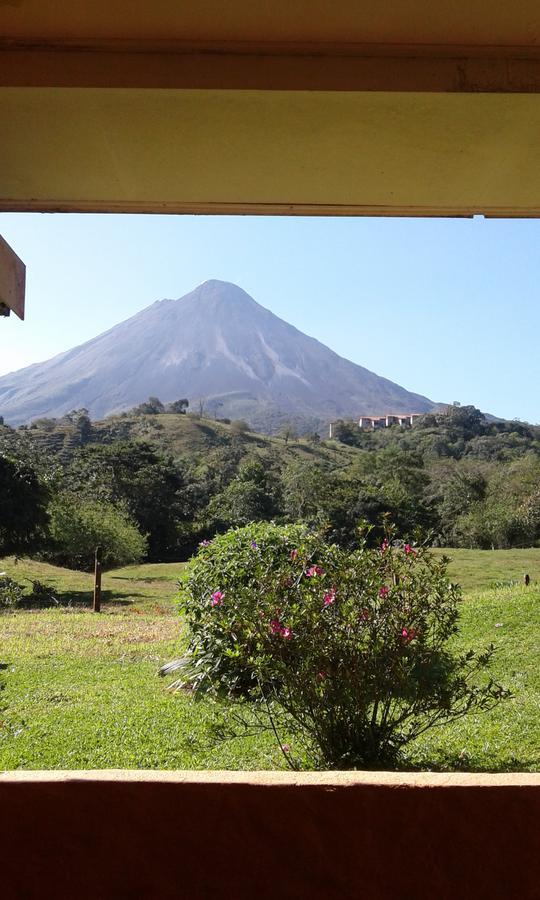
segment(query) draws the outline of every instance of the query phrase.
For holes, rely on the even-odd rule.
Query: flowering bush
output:
[[[459,655],[447,648],[448,639],[457,631],[459,589],[446,578],[446,560],[436,560],[428,551],[393,541],[390,534],[377,549],[369,549],[364,540],[349,554],[299,525],[281,527],[262,523],[231,531],[204,544],[185,570],[180,601],[191,633],[187,655],[174,666],[181,670],[181,684],[188,682],[196,696],[209,692],[216,696],[258,701],[266,712],[277,738],[276,716],[285,715],[311,765],[338,768],[396,764],[402,746],[433,725],[462,716],[472,708],[489,708],[507,694],[485,674],[494,647]],[[286,757],[296,765],[289,748]]]

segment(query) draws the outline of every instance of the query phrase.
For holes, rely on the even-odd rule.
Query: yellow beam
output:
[[[533,94],[192,90],[158,89],[0,88],[0,210],[57,210],[248,213],[446,215],[539,215],[540,204],[540,96]]]

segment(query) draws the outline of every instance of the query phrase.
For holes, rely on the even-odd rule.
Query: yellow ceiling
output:
[[[529,0],[515,4],[500,0],[365,0],[233,0],[182,2],[159,0],[0,0],[0,209],[227,212],[540,215],[540,3]]]

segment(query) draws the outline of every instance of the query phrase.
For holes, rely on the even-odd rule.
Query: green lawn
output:
[[[184,563],[165,563],[129,566],[104,573],[102,579],[102,592],[103,606],[108,612],[133,610],[159,613],[167,612],[172,614],[175,588]],[[25,559],[20,560],[10,557],[0,560],[0,570],[31,590],[31,581],[37,580],[51,587],[60,606],[83,609],[92,607],[94,575]]]
[[[491,771],[519,770],[540,771],[540,668],[538,664],[540,645],[540,588],[517,586],[467,593],[461,612],[461,628],[458,644],[463,647],[480,647],[492,643],[497,647],[492,667],[492,676],[511,690],[514,696],[490,712],[471,715],[452,725],[423,737],[411,751],[411,760],[426,768],[458,768]]]
[[[181,621],[175,609],[174,595],[181,564],[147,565],[115,570],[104,575],[105,604],[100,616],[90,612],[92,576],[30,561],[0,560],[0,570],[20,580],[37,578],[52,585],[61,606],[47,610],[25,610],[0,614],[0,650],[5,688],[0,694],[0,769],[25,768],[282,768],[283,758],[268,735],[225,741],[217,738],[230,711],[209,702],[193,703],[188,694],[170,694],[156,672],[161,663],[177,655],[183,639]],[[487,714],[472,717],[422,739],[410,750],[410,767],[494,770],[540,768],[540,671],[537,660],[540,641],[540,586],[488,587],[496,581],[518,580],[525,570],[540,581],[539,551],[446,551],[454,557],[452,576],[465,585],[460,644],[477,647],[493,641],[497,647],[493,674],[512,690],[514,698]]]
[[[106,573],[103,578],[104,601],[102,614],[91,613],[93,576],[27,560],[1,559],[0,570],[28,585],[34,578],[51,585],[61,606],[45,610],[25,610],[0,614],[0,651],[5,687],[0,694],[0,769],[79,768],[277,768],[283,760],[269,736],[218,742],[215,736],[223,722],[224,710],[211,702],[194,704],[188,695],[167,692],[167,681],[157,676],[159,665],[177,656],[182,640],[182,627],[174,599],[181,563],[131,566]]]
[[[450,557],[449,573],[452,578],[460,583],[465,590],[487,588],[514,583],[522,584],[524,574],[528,573],[533,583],[540,584],[540,548],[503,550],[476,550],[445,548],[434,550],[436,554]]]

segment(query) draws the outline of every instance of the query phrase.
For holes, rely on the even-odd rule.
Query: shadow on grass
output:
[[[219,446],[227,444],[228,442],[226,438],[216,433],[214,429],[208,426],[203,424],[199,421],[197,425],[198,430],[203,433],[203,434],[207,440],[207,443],[213,446]]]
[[[56,591],[52,588],[50,595],[37,598],[30,595],[17,604],[17,609],[48,609],[62,607],[91,608],[93,601],[93,592],[84,590]],[[133,598],[119,597],[111,590],[102,590],[101,599],[102,604],[117,606],[133,606]],[[137,598],[152,599],[152,595],[133,592],[132,597]]]
[[[315,451],[314,447],[310,445],[304,444],[298,445],[298,444],[294,446],[299,449],[302,449],[305,454],[310,455],[315,455]]]
[[[139,577],[135,576],[129,576],[107,575],[110,580],[119,580],[131,582],[146,583],[150,584],[156,582],[170,583],[174,585],[179,578],[172,576],[143,576]]]

